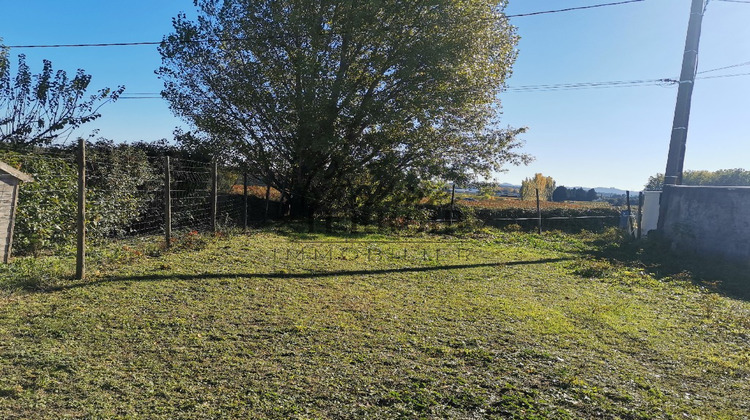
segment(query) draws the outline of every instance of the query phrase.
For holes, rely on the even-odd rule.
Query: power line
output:
[[[590,82],[567,83],[557,84],[529,85],[525,85],[513,87],[509,87],[505,90],[519,92],[542,91],[569,90],[590,89],[624,87],[655,86],[663,86],[677,83],[675,79],[662,78],[660,79],[648,79],[625,81],[612,81]]]
[[[642,2],[646,0],[626,0],[628,1],[623,1],[611,3],[598,4],[594,5],[575,7],[553,10],[533,12],[521,14],[510,15],[506,15],[506,17],[510,18],[531,16],[572,11],[604,7],[622,5],[632,3]]]
[[[666,78],[658,79],[647,79],[624,81],[609,81],[549,84],[511,86],[504,90],[508,92],[542,92],[572,90],[615,88],[640,87],[658,86],[665,87],[673,86],[679,83],[676,79]],[[137,99],[164,99],[159,93],[127,93],[122,95],[120,99],[136,100]],[[750,72],[744,73],[696,77],[696,79],[711,79],[750,76]]]
[[[665,78],[647,79],[621,81],[578,82],[572,83],[544,84],[534,85],[509,86],[504,90],[517,92],[536,91],[574,90],[587,89],[652,86],[668,86],[678,83],[677,79]],[[163,98],[159,92],[126,92],[119,99],[161,99]],[[750,65],[750,61],[730,65],[701,71],[697,74],[702,74]],[[750,73],[737,73],[735,74],[696,77],[696,79],[709,79],[735,77],[750,75]]]
[[[749,73],[741,73],[722,75],[707,76],[701,77],[696,77],[696,79],[709,79],[726,78],[743,76],[747,76],[750,75],[750,71]]]
[[[619,81],[573,83],[541,85],[528,85],[506,88],[505,91],[510,92],[542,92],[571,90],[596,89],[611,88],[634,87],[661,86],[669,86],[677,83],[677,80],[667,79],[653,79],[649,80]],[[122,95],[119,99],[135,100],[142,99],[165,99],[154,94],[151,96],[130,96]]]
[[[75,48],[98,47],[146,46],[160,45],[163,41],[141,41],[137,42],[124,42],[102,43],[55,44],[16,45],[7,46],[7,48],[23,49],[42,48]],[[505,15],[508,18],[522,17],[565,12],[588,9],[621,5],[632,3],[643,2],[646,0],[628,0],[617,2],[592,5],[553,10],[542,11],[510,15]],[[216,41],[241,41],[244,39],[236,38],[230,39],[219,39],[211,40],[207,39],[201,40],[182,40],[179,42],[192,43],[198,43]]]
[[[618,87],[660,86],[676,84],[677,80],[664,78],[662,79],[650,79],[626,81],[609,81],[550,84],[511,86],[504,89],[508,91],[520,92],[533,91],[575,90],[582,89],[611,88]],[[130,94],[126,93],[119,98],[124,99],[161,99],[158,93],[152,93]]]
[[[92,47],[107,47],[130,46],[158,45],[162,42],[150,41],[144,42],[125,42],[109,43],[65,44],[52,44],[30,45],[19,45],[7,46],[7,48],[25,49],[36,48],[69,48]],[[187,42],[202,42],[200,41],[184,41]]]
[[[696,74],[701,74],[711,72],[728,69],[733,68],[750,65],[750,61],[740,63],[712,69],[700,71]]]

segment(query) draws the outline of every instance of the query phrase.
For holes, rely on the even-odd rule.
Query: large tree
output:
[[[0,46],[0,143],[10,143],[16,145],[46,145],[86,123],[94,120],[100,116],[98,110],[105,103],[116,100],[125,88],[121,87],[116,90],[103,89],[94,94],[87,95],[87,90],[92,77],[79,69],[73,79],[69,78],[65,71],[53,71],[51,61],[43,60],[43,68],[41,74],[32,74],[23,54],[18,56],[18,65],[14,76],[12,75],[7,49]]]
[[[554,189],[554,190],[552,194],[552,201],[557,202],[563,202],[567,200],[568,200],[568,189],[564,186],[559,186]]]
[[[498,97],[516,56],[517,36],[502,12],[505,3],[491,0],[373,0],[357,2],[344,0],[199,0],[197,22],[180,15],[174,19],[174,32],[165,38],[160,48],[164,65],[157,71],[165,82],[164,95],[175,113],[193,124],[213,144],[238,153],[254,175],[269,182],[289,199],[296,215],[333,211],[338,208],[371,208],[406,191],[415,191],[422,180],[433,178],[461,181],[502,169],[502,164],[527,162],[529,157],[516,151],[520,144],[516,137],[523,129],[497,129]]]
[[[556,183],[552,177],[546,177],[540,173],[536,173],[533,178],[527,178],[522,181],[520,192],[519,192],[522,200],[535,200],[537,192],[538,191],[540,200],[547,201],[551,200],[556,187]]]

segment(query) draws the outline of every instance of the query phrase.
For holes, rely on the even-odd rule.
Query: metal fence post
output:
[[[171,186],[170,163],[170,156],[164,156],[164,172],[165,176],[164,180],[165,184],[164,204],[165,212],[165,241],[166,248],[169,248],[171,244],[171,238],[172,234],[171,229],[172,222],[171,218],[172,214],[171,203]]]
[[[641,239],[642,237],[642,222],[643,212],[642,212],[644,201],[644,194],[641,190],[641,192],[639,192],[638,204],[637,229],[637,239]]]
[[[271,189],[270,185],[266,185],[265,204],[265,209],[263,218],[263,222],[266,222],[268,217],[270,200],[270,189]]]
[[[211,214],[210,212],[211,220],[211,229],[212,233],[217,233],[217,212],[218,178],[218,166],[216,160],[212,161],[211,176]]]
[[[540,205],[540,200],[539,189],[537,188],[535,189],[536,193],[536,198],[537,216],[537,220],[538,220],[537,224],[538,232],[540,235],[542,232],[542,221]]]
[[[243,196],[244,200],[243,205],[243,216],[242,218],[243,222],[243,230],[246,231],[248,227],[248,177],[247,173],[243,173]]]
[[[85,261],[86,229],[85,223],[86,211],[86,152],[85,154],[86,143],[83,138],[79,138],[78,145],[78,197],[77,220],[77,245],[76,268],[76,279],[84,279],[85,275]]]
[[[453,183],[452,188],[450,206],[449,226],[452,226],[454,217],[454,209],[455,189],[455,183]]]
[[[627,220],[627,224],[628,234],[632,236],[633,235],[635,234],[633,223],[633,220],[631,216],[632,215],[632,211],[630,199],[630,190],[626,191],[626,197],[627,215],[628,219]]]

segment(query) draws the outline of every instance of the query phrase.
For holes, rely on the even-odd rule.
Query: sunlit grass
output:
[[[375,234],[336,236],[265,232],[217,237],[183,234],[169,252],[160,247],[157,239],[113,243],[91,251],[90,279],[78,283],[65,276],[66,259],[56,261],[57,272],[44,271],[44,260],[22,262],[28,273],[41,273],[37,284],[18,283],[17,264],[5,268],[4,294],[0,298],[0,415],[4,418],[114,417],[181,418],[669,418],[741,418],[747,414],[750,391],[750,305],[746,300],[723,296],[698,285],[689,273],[666,277],[645,264],[598,256],[617,236],[546,234],[542,236],[485,231],[482,235],[402,237]]]

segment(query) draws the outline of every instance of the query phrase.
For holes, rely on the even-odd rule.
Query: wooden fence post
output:
[[[247,231],[248,225],[248,177],[247,173],[244,173],[243,176],[243,215],[242,219],[243,221],[243,231]]]
[[[212,161],[211,176],[211,204],[210,208],[211,224],[211,229],[212,233],[216,233],[217,229],[217,212],[218,178],[218,166],[216,160]]]
[[[86,143],[83,138],[79,138],[78,145],[78,197],[77,220],[77,245],[76,268],[76,279],[82,280],[85,276],[85,257],[86,235],[85,216],[86,218],[86,152],[85,154]]]
[[[171,229],[172,222],[171,218],[172,214],[171,203],[171,185],[170,162],[170,156],[164,156],[164,172],[165,192],[164,197],[165,219],[165,244],[168,249],[171,245],[171,238],[172,234]]]
[[[536,188],[536,199],[538,226],[538,233],[541,234],[542,232],[542,219],[541,215],[540,202],[539,190],[540,189]]]

